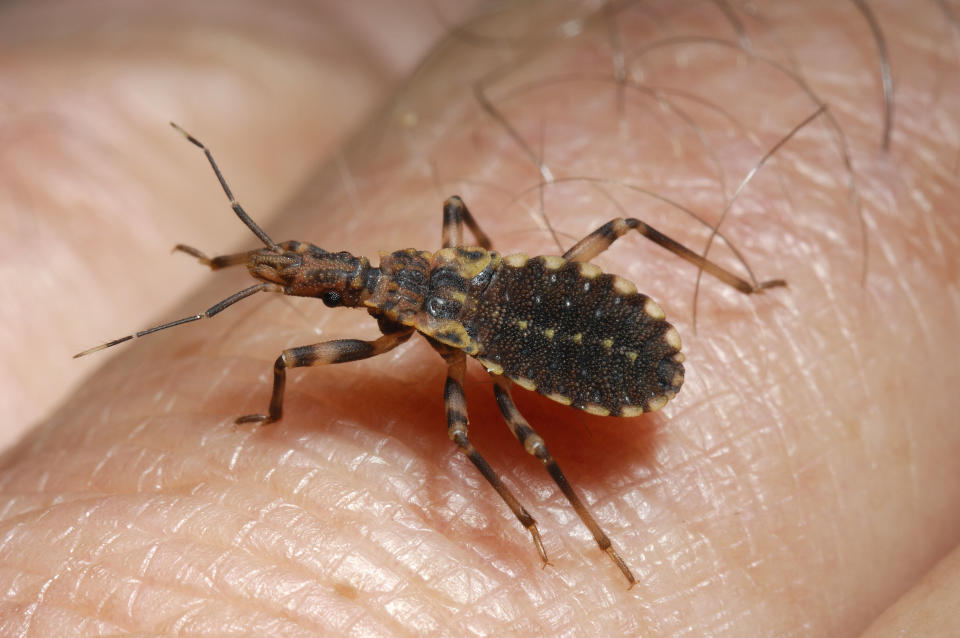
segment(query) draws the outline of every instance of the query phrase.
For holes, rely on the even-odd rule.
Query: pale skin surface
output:
[[[515,389],[514,397],[639,578],[632,591],[595,545],[541,468],[511,439],[494,406],[489,379],[472,365],[466,383],[474,442],[537,519],[553,565],[542,571],[528,536],[444,434],[441,360],[419,339],[373,361],[290,373],[285,418],[269,428],[233,427],[232,417],[266,409],[272,362],[282,348],[338,337],[373,338],[377,331],[362,311],[329,310],[313,299],[288,303],[262,294],[207,322],[159,334],[86,362],[92,375],[58,411],[2,459],[1,635],[180,633],[187,635],[559,635],[850,636],[870,628],[874,636],[945,632],[960,595],[954,549],[960,536],[960,430],[956,425],[958,274],[956,42],[935,5],[906,12],[884,5],[875,8],[884,28],[897,82],[897,111],[889,153],[880,150],[883,122],[875,50],[862,17],[851,8],[761,12],[776,36],[752,42],[760,51],[787,50],[847,133],[870,243],[867,283],[861,284],[860,224],[849,200],[848,178],[822,119],[804,131],[748,190],[723,227],[760,278],[785,277],[791,287],[748,298],[704,277],[696,334],[691,326],[694,269],[637,237],[623,238],[597,263],[630,278],[659,301],[682,335],[688,360],[686,387],[661,413],[628,420],[595,418]],[[558,253],[534,219],[536,197],[511,206],[511,197],[538,183],[535,167],[473,98],[468,80],[493,67],[490,46],[452,46],[438,64],[428,65],[365,141],[310,181],[266,228],[275,240],[295,238],[376,258],[377,249],[438,248],[442,197],[459,191],[495,244],[506,252]],[[545,159],[557,176],[588,175],[625,179],[716,217],[725,204],[704,146],[681,119],[636,98],[620,116],[609,84],[567,83],[556,92],[508,94],[517,85],[577,69],[611,75],[604,36],[536,51],[491,93],[537,152],[543,130]],[[212,147],[235,191],[255,218],[264,220],[249,182],[310,141],[282,127],[271,139],[223,123],[179,86],[171,115],[132,102],[123,113],[143,149],[91,155],[110,179],[97,183],[152,229],[201,216],[239,227],[199,151],[163,129],[173,117]],[[616,20],[637,81],[698,91],[743,123],[746,133],[707,109],[689,113],[724,164],[728,194],[765,151],[816,108],[792,83],[722,49],[674,49],[640,59],[638,43],[694,33],[732,40],[716,11],[664,12]],[[145,243],[139,259],[90,266],[89,281],[70,281],[71,292],[87,290],[100,302],[145,309],[138,326],[102,327],[80,306],[21,316],[22,329],[55,334],[70,323],[90,328],[73,352],[147,323],[195,313],[249,283],[243,270],[213,274],[165,251],[179,239],[211,254],[257,247],[251,235],[226,242],[215,232]],[[599,190],[582,186],[547,191],[546,209],[566,246],[619,212]],[[151,286],[115,297],[97,277],[151,278],[192,265],[198,285],[176,307],[154,308]],[[608,190],[630,212],[698,249],[706,238],[691,221],[621,190]],[[98,237],[96,251],[127,241],[137,223],[72,217],[66,208],[59,214]],[[50,224],[81,256],[84,238],[65,224]],[[274,77],[268,46],[252,51],[264,77]],[[239,37],[277,37],[253,17]],[[71,174],[60,164],[53,176],[35,175],[49,191]],[[188,84],[204,88],[220,76],[206,65]],[[109,132],[117,114],[104,112],[98,126]],[[47,377],[55,387],[57,370],[26,370]],[[165,55],[176,57],[178,39],[171,36]],[[247,103],[233,95],[231,118]],[[223,65],[252,68],[229,55]],[[96,104],[82,122],[98,121]],[[684,53],[684,72],[671,66]],[[184,54],[183,73],[196,63]]]

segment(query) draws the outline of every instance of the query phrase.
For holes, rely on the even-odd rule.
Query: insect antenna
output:
[[[170,122],[171,126],[193,144],[203,150],[215,174],[230,202],[232,208],[241,221],[270,249],[281,255],[283,250],[260,228],[244,210],[233,194],[222,174],[211,152],[205,145],[174,122]]]
[[[280,288],[275,284],[261,283],[242,290],[219,302],[203,312],[166,323],[113,340],[73,355],[74,359],[82,357],[119,344],[134,339],[156,332],[198,320],[212,317],[233,304],[258,292],[265,291],[275,291]]]

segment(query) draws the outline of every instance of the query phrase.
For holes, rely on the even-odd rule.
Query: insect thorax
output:
[[[442,343],[475,355],[480,349],[475,337],[467,327],[475,313],[476,300],[481,296],[500,266],[501,258],[497,252],[478,247],[443,248],[435,253],[413,249],[380,254],[380,280],[365,303],[376,314],[405,325],[413,326],[420,332]]]

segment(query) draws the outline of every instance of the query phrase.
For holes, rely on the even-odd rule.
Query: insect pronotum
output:
[[[753,285],[693,252],[636,218],[617,218],[596,229],[560,256],[499,255],[459,196],[450,197],[443,205],[442,249],[436,252],[408,249],[381,254],[379,266],[345,252],[331,253],[311,244],[295,241],[275,243],[247,214],[231,192],[208,147],[175,124],[171,125],[203,151],[238,217],[265,246],[259,249],[211,258],[191,246],[179,245],[174,249],[190,254],[213,270],[243,264],[258,283],[228,297],[203,312],[116,339],[74,355],[79,357],[158,331],[213,316],[237,302],[261,291],[320,298],[329,307],[363,308],[377,320],[382,336],[372,341],[341,339],[285,350],[275,361],[273,390],[267,413],[241,416],[235,422],[269,424],[282,419],[286,369],[347,362],[376,356],[395,348],[418,331],[448,364],[444,400],[449,437],[497,492],[531,536],[543,565],[549,563],[536,522],[470,442],[464,388],[465,362],[468,355],[480,361],[491,374],[496,402],[510,429],[528,453],[539,459],[600,546],[632,585],[636,582],[634,575],[568,481],[543,440],[520,413],[511,396],[512,385],[536,391],[557,402],[598,415],[633,416],[662,408],[680,389],[684,379],[680,337],[659,306],[627,280],[604,272],[588,262],[632,229],[747,295],[785,284],[781,279]],[[463,225],[470,229],[477,245],[463,245]]]

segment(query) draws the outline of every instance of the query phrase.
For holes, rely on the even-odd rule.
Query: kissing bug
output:
[[[174,123],[170,124],[188,140],[203,151],[234,211],[265,247],[240,253],[211,257],[188,245],[175,246],[214,270],[242,264],[259,283],[238,292],[202,312],[117,339],[73,355],[79,357],[158,331],[213,316],[237,302],[261,291],[320,298],[328,307],[363,308],[377,320],[382,336],[374,340],[340,339],[285,350],[275,361],[272,395],[267,413],[240,416],[235,423],[272,423],[282,419],[286,369],[347,362],[372,357],[392,350],[418,331],[447,363],[444,399],[449,437],[487,480],[531,535],[543,565],[549,563],[536,522],[469,440],[464,381],[467,354],[481,362],[491,375],[496,402],[510,429],[528,453],[539,459],[599,545],[633,586],[636,578],[572,487],[540,437],[520,413],[511,396],[511,385],[536,391],[557,402],[603,416],[633,416],[662,408],[681,388],[684,378],[680,336],[657,303],[624,278],[605,273],[588,262],[632,229],[747,295],[785,284],[781,279],[752,285],[635,218],[617,218],[596,229],[560,256],[499,255],[459,196],[448,197],[443,206],[442,249],[434,253],[413,249],[381,253],[379,267],[346,252],[331,253],[311,244],[297,241],[275,243],[246,213],[229,188],[208,147]],[[463,244],[463,225],[468,226],[478,246]]]

